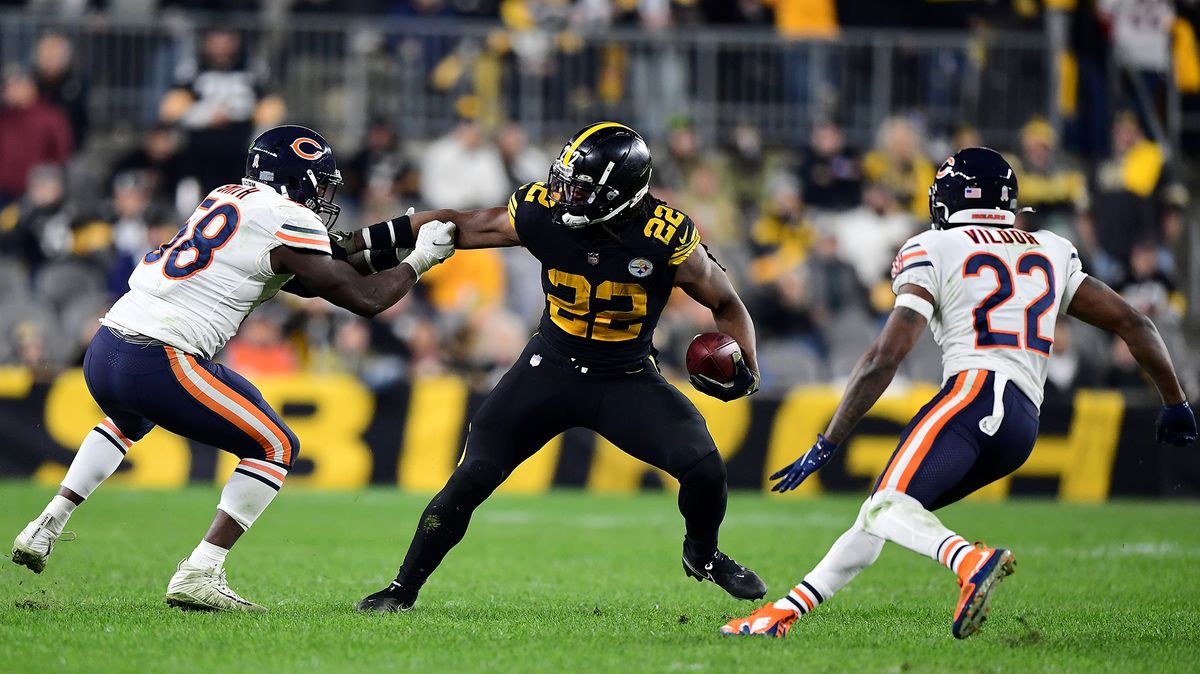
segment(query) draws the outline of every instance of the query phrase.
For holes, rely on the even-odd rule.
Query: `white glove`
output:
[[[420,228],[416,242],[416,247],[404,258],[403,262],[408,264],[415,272],[418,278],[434,266],[453,256],[455,250],[454,245],[455,225],[451,222],[431,221]]]

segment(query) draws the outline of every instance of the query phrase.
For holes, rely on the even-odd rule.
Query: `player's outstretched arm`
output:
[[[276,274],[292,274],[315,295],[362,316],[371,317],[390,307],[406,295],[424,272],[454,254],[453,242],[454,226],[449,223],[438,223],[426,229],[416,241],[414,250],[395,268],[375,274],[363,276],[350,264],[317,252],[283,246],[273,249],[271,253],[272,267]]]
[[[515,229],[510,223],[508,210],[503,207],[465,211],[444,209],[407,214],[389,221],[375,224],[353,233],[347,249],[351,254],[366,250],[377,251],[411,248],[422,226],[431,222],[453,222],[457,227],[456,247],[462,249],[475,249],[518,246],[520,242]]]
[[[1095,326],[1115,334],[1123,340],[1139,365],[1149,376],[1159,393],[1164,406],[1158,420],[1157,441],[1180,445],[1192,444],[1197,438],[1196,422],[1177,377],[1168,351],[1154,323],[1103,282],[1088,276],[1076,291],[1067,309],[1068,314]]]
[[[882,331],[855,366],[842,398],[826,431],[808,451],[793,463],[771,475],[771,480],[781,480],[772,487],[772,491],[783,492],[793,489],[827,462],[857,424],[874,405],[893,380],[898,368],[915,344],[927,323],[925,316],[908,306],[897,306],[890,315]],[[899,289],[899,295],[913,295],[932,307],[933,297],[928,291],[914,284],[906,284]]]
[[[897,306],[891,313],[882,331],[857,363],[851,375],[842,399],[824,435],[830,441],[837,444],[845,440],[856,425],[871,408],[891,383],[899,366],[915,345],[927,323],[926,318],[916,311],[905,306]],[[933,299],[929,292],[918,286],[910,284],[900,287],[900,295],[912,294],[932,304]]]
[[[726,401],[754,393],[758,389],[759,371],[756,355],[756,342],[754,325],[748,312],[723,269],[702,250],[689,255],[676,272],[675,285],[684,290],[691,297],[712,311],[718,331],[728,335],[736,341],[744,358],[739,364],[739,371],[732,384],[723,386],[715,382],[692,382],[698,389],[705,393]]]

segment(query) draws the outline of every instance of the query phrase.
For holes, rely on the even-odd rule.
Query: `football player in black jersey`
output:
[[[753,322],[722,268],[707,254],[692,219],[650,194],[651,158],[646,143],[635,131],[620,123],[602,122],[585,127],[567,143],[545,181],[519,187],[505,207],[465,212],[442,210],[419,213],[370,227],[353,235],[353,259],[375,269],[393,264],[424,223],[455,222],[458,248],[525,246],[541,263],[546,304],[539,329],[520,357],[480,407],[472,421],[462,462],[425,510],[398,576],[390,586],[360,601],[358,610],[391,611],[411,609],[423,584],[453,546],[463,538],[472,512],[523,462],[554,437],[572,427],[590,428],[629,454],[674,476],[680,483],[678,503],[686,525],[682,564],[689,577],[714,582],[736,598],[757,599],[766,593],[762,579],[718,550],[718,531],[727,507],[726,468],[701,415],[685,396],[660,375],[653,358],[652,333],[674,287],[678,287],[712,311],[718,329],[736,339],[743,355],[733,381],[725,384],[697,376],[691,380],[700,391],[726,401],[754,393],[758,385]]]

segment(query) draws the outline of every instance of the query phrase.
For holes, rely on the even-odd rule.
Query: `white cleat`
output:
[[[40,574],[44,569],[55,543],[63,536],[62,526],[50,514],[44,514],[28,524],[14,541],[11,556],[13,562],[19,565],[25,566],[34,572]],[[73,540],[73,538],[64,538],[64,540]]]
[[[169,582],[165,598],[167,605],[185,610],[247,612],[260,613],[267,612],[266,608],[242,598],[228,586],[225,571],[222,567],[203,568],[192,564],[185,558],[179,565],[177,571]]]

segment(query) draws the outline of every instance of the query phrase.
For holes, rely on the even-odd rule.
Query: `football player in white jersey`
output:
[[[1196,421],[1177,379],[1169,355],[1153,323],[1103,283],[1085,274],[1073,245],[1051,232],[1016,230],[1018,183],[1013,170],[1000,154],[987,148],[966,148],[945,160],[929,193],[933,229],[905,242],[892,266],[896,304],[881,333],[855,368],[833,420],[811,449],[792,464],[772,475],[774,491],[789,491],[826,463],[888,386],[927,323],[943,352],[943,388],[905,428],[899,445],[852,525],[835,543],[815,569],[781,599],[721,627],[721,634],[784,636],[798,618],[815,609],[876,560],[887,540],[937,561],[955,573],[961,588],[951,634],[962,639],[976,632],[987,615],[991,591],[1015,567],[1011,551],[972,543],[944,527],[932,511],[957,501],[1020,468],[1033,448],[1057,316],[1065,313],[1120,336],[1157,388],[1164,404],[1157,423],[1157,441],[1182,446],[1196,441]]]
[[[230,549],[266,508],[283,483],[300,450],[298,439],[250,382],[212,359],[235,333],[246,315],[283,288],[298,294],[315,295],[363,316],[373,316],[402,298],[425,271],[453,254],[454,224],[440,223],[422,229],[411,250],[395,268],[373,275],[370,258],[334,259],[329,228],[340,210],[332,202],[332,192],[341,181],[330,145],[312,129],[285,125],[263,132],[249,149],[244,180],[212,190],[174,237],[146,256],[130,278],[130,289],[107,313],[85,356],[84,375],[91,394],[107,416],[85,437],[54,499],[14,540],[12,560],[40,574],[72,511],[117,469],[129,448],[155,426],[232,453],[242,459],[226,484],[210,529],[190,556],[183,560],[168,585],[166,603],[186,609],[250,611],[266,610],[232,592],[226,581],[223,562]]]

